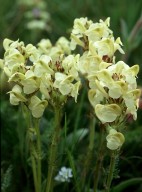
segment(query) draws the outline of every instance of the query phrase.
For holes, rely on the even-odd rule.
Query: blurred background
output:
[[[135,64],[139,64],[140,70],[138,77],[138,85],[142,90],[142,0],[72,0],[9,0],[0,0],[1,4],[0,9],[0,57],[2,60],[4,54],[3,43],[4,38],[8,38],[14,40],[18,39],[25,42],[25,44],[31,43],[35,45],[42,39],[50,38],[53,43],[61,36],[66,36],[69,40],[74,18],[87,17],[97,23],[101,19],[111,18],[110,23],[110,28],[113,30],[115,38],[119,36],[122,41],[124,50],[126,54],[121,57],[119,53],[117,58],[123,60],[130,66]],[[20,109],[9,104],[9,96],[6,94],[9,89],[5,75],[1,71],[1,80],[0,84],[1,94],[1,153],[2,156],[1,161],[2,191],[13,192],[19,191],[24,192],[32,191],[32,179],[31,172],[27,170],[30,166],[26,156],[26,152],[24,147],[25,143],[25,133],[26,135],[25,124]],[[130,119],[127,127],[128,131],[126,135],[126,142],[120,158],[120,174],[121,176],[118,181],[114,182],[116,184],[122,181],[142,177],[141,169],[142,163],[142,157],[141,153],[142,149],[142,97],[140,100],[140,107],[138,111],[138,118],[136,122]],[[80,96],[78,104],[74,105],[71,101],[66,108],[69,120],[68,125],[70,132],[76,127],[82,128],[87,126],[89,119],[85,120],[88,115],[90,110],[90,105],[88,108],[88,103],[87,96]],[[135,182],[130,186],[128,186],[126,190],[121,189],[120,192],[126,191],[141,192],[142,190],[142,185],[138,184],[136,187]],[[77,116],[71,112],[74,110],[79,110],[75,126],[72,123]],[[44,127],[48,124],[49,128],[52,122],[48,122],[44,118],[43,123]],[[46,115],[52,118],[52,114]],[[87,139],[83,142],[87,143]],[[81,154],[83,150],[80,148]],[[49,143],[46,141],[45,145]]]

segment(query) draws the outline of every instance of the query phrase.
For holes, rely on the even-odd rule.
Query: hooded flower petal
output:
[[[16,85],[11,89],[13,90],[9,92],[10,94],[10,103],[13,105],[18,105],[20,101],[21,102],[25,102],[28,100],[20,93],[22,92],[22,88],[18,85]]]
[[[38,90],[39,88],[40,82],[40,78],[39,78],[36,76],[35,75],[33,72],[34,71],[28,70],[25,74],[25,79],[21,81],[22,86],[23,84],[23,89],[25,94],[30,94]]]
[[[45,109],[47,105],[48,104],[46,100],[41,100],[36,96],[32,96],[30,101],[29,108],[31,110],[33,117],[37,118],[41,118]]]
[[[118,105],[114,104],[105,105],[97,104],[95,107],[95,112],[97,116],[100,120],[102,123],[111,122],[115,121],[115,120],[121,113],[121,109]]]
[[[103,95],[102,94],[99,90],[95,89],[90,89],[88,93],[88,98],[92,106],[95,108],[96,105],[100,103],[103,99]]]
[[[107,143],[107,147],[111,150],[115,150],[120,148],[123,144],[125,140],[124,135],[122,133],[115,131],[117,130],[111,129],[108,136],[106,137]]]

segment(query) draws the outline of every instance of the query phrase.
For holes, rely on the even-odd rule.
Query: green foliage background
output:
[[[66,36],[68,39],[75,18],[83,17],[87,17],[96,22],[100,19],[111,18],[111,28],[114,32],[114,36],[116,37],[120,36],[122,40],[126,54],[126,56],[120,57],[120,55],[116,58],[123,59],[128,65],[139,64],[140,66],[140,71],[138,77],[138,84],[140,88],[142,85],[142,20],[133,38],[131,36],[137,22],[142,16],[142,1],[140,0],[87,0],[42,0],[29,0],[29,2],[34,2],[34,4],[30,6],[26,4],[24,0],[0,0],[1,4],[0,9],[0,55],[2,59],[4,51],[3,49],[2,42],[4,38],[9,38],[15,40],[19,39],[27,44],[28,43],[37,44],[41,38],[50,38],[53,43],[61,36]],[[0,84],[1,90],[1,159],[1,179],[3,184],[1,188],[3,192],[28,192],[33,191],[32,176],[28,155],[26,136],[26,123],[19,108],[10,105],[8,95],[5,94],[9,89],[6,79],[1,72],[1,80]],[[63,116],[63,126],[65,123],[66,129],[66,133],[61,133],[66,136],[61,141],[58,161],[59,167],[66,165],[66,166],[70,166],[68,154],[64,146],[66,143],[71,152],[72,151],[74,165],[78,168],[77,172],[82,168],[86,153],[88,141],[87,132],[83,132],[82,137],[79,131],[82,130],[87,130],[90,125],[90,111],[92,110],[87,99],[86,92],[80,94],[77,104],[70,100],[64,111],[66,115]],[[114,179],[113,186],[117,185],[115,192],[126,192],[124,191],[138,192],[142,192],[142,183],[131,180],[128,185],[122,182],[130,179],[133,179],[142,177],[141,169],[142,163],[142,157],[141,153],[142,149],[142,103],[141,105],[141,109],[138,110],[138,118],[136,122],[129,122],[127,126],[126,141],[120,155],[120,159],[118,165],[120,171],[119,174],[120,178]],[[33,9],[38,6],[39,2],[44,2],[41,12],[48,12],[50,15],[50,19],[47,23],[47,27],[41,30],[37,29],[27,29],[27,24],[30,19],[25,16],[27,11],[33,13]],[[44,163],[43,176],[44,178],[47,168],[47,162],[46,160],[47,148],[50,144],[50,132],[52,131],[53,117],[52,112],[47,109],[41,123],[41,130],[43,145],[43,161]],[[72,191],[74,191],[72,183],[67,186],[60,185],[56,187],[56,191],[69,191],[69,187],[72,187]],[[91,182],[93,171],[90,167],[90,172],[89,177]],[[96,135],[96,145],[95,149],[97,149],[98,141]],[[73,132],[75,135],[75,139],[72,139]],[[94,151],[94,160],[96,155]]]

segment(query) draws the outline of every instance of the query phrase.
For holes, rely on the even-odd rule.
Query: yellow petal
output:
[[[120,148],[123,144],[125,140],[125,138],[123,134],[119,132],[115,131],[117,130],[111,129],[108,136],[106,137],[107,143],[107,147],[111,150],[115,150]]]
[[[77,98],[80,86],[81,86],[81,82],[80,81],[76,82],[74,85],[73,83],[71,94],[71,96],[75,98],[75,102],[77,102]]]
[[[110,83],[113,82],[111,75],[107,69],[102,69],[104,70],[99,71],[97,74],[98,79],[101,81]]]
[[[30,78],[32,79],[26,79],[21,82],[24,87],[23,88],[25,94],[30,94],[38,90],[39,89],[38,80],[37,78],[37,80]]]
[[[133,76],[137,76],[137,75],[139,71],[139,65],[135,65],[131,67],[128,71],[132,71],[131,72]]]
[[[88,98],[92,106],[95,108],[96,105],[100,103],[103,99],[104,98],[102,94],[102,93],[95,89],[90,89],[88,93]]]
[[[108,98],[108,94],[103,87],[102,85],[101,87],[100,81],[96,80],[95,81],[96,85],[98,89],[103,95],[104,96],[107,98]]]
[[[9,47],[9,46],[13,41],[9,39],[5,38],[3,42],[3,46],[6,51]]]
[[[48,104],[46,100],[41,100],[36,96],[32,96],[30,101],[29,108],[31,110],[33,117],[38,118],[40,118],[42,116],[45,109],[47,105]]]
[[[97,116],[100,120],[102,123],[111,122],[115,121],[117,117],[121,114],[121,109],[118,105],[114,104],[106,105],[97,104],[95,107],[95,112]]]
[[[76,36],[73,34],[71,34],[71,38],[77,43],[75,44],[81,45],[79,46],[84,47],[84,43]]]

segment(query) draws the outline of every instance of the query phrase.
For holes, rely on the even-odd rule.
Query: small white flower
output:
[[[74,177],[73,176],[72,173],[72,169],[70,168],[62,167],[58,174],[54,179],[57,181],[64,182],[70,182],[70,178]]]

